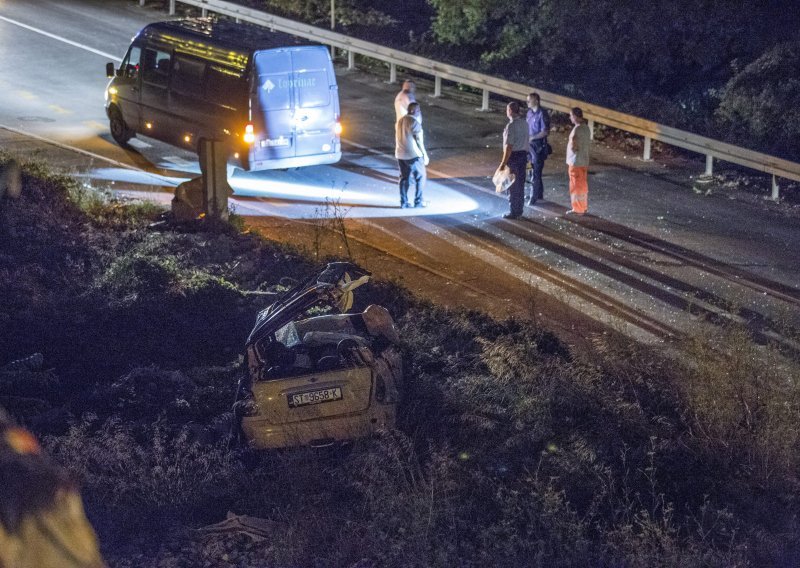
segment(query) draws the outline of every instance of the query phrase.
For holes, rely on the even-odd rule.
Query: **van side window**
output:
[[[215,65],[209,65],[206,74],[206,98],[209,102],[230,108],[234,108],[246,102],[247,92],[247,85],[243,79],[241,74],[231,69]]]
[[[176,55],[173,61],[173,67],[171,89],[174,92],[182,94],[197,96],[203,94],[203,77],[205,69],[205,63],[197,60],[178,55]]]
[[[141,48],[137,46],[132,46],[123,61],[121,68],[123,70],[125,78],[136,78],[139,72],[141,55]]]
[[[169,81],[170,55],[168,52],[147,48],[144,52],[143,71],[143,80],[148,83],[166,87]]]

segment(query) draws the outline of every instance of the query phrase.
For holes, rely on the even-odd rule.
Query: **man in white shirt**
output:
[[[395,154],[400,170],[399,188],[400,194],[400,204],[403,209],[411,207],[407,195],[409,187],[413,181],[415,188],[414,207],[425,207],[426,205],[423,199],[423,191],[426,178],[425,166],[430,162],[424,146],[422,126],[420,120],[419,104],[415,102],[410,102],[407,108],[407,113],[398,119],[395,126]]]
[[[415,90],[416,86],[413,80],[408,79],[403,82],[401,91],[396,95],[394,103],[396,115],[396,121],[407,114],[407,109],[410,103],[417,102],[415,96]],[[422,118],[420,112],[419,121],[421,122]]]
[[[582,108],[577,107],[571,108],[570,119],[574,126],[569,136],[566,152],[566,162],[568,166],[569,182],[569,189],[571,204],[571,209],[565,213],[570,214],[584,215],[588,209],[588,169],[590,157],[591,132],[583,116]]]
[[[507,219],[517,219],[522,215],[524,202],[524,186],[525,172],[528,159],[529,139],[528,125],[523,116],[520,105],[516,100],[507,104],[507,116],[509,121],[506,126],[503,133],[503,155],[498,169],[501,170],[508,166],[514,176],[514,181],[509,188],[509,200],[510,212],[502,216]]]

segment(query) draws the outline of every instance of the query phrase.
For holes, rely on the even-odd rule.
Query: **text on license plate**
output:
[[[343,398],[342,391],[340,387],[329,388],[292,394],[288,395],[288,405],[291,408],[340,400]]]

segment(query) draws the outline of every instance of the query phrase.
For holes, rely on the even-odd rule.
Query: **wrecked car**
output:
[[[322,447],[372,434],[380,430],[394,427],[402,377],[402,361],[397,345],[399,338],[393,321],[388,311],[382,306],[370,305],[362,313],[346,313],[353,305],[353,290],[368,281],[371,274],[349,262],[330,263],[322,273],[291,289],[277,301],[260,312],[246,343],[246,372],[241,376],[233,411],[241,433],[251,447],[262,449],[302,446]],[[327,307],[333,312],[309,317],[309,311]]]

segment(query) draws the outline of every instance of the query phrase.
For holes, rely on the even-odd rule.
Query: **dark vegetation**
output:
[[[336,0],[337,31],[427,57],[531,85],[535,87],[796,161],[800,159],[800,11],[783,0],[709,2],[693,0],[658,0],[650,3],[633,0],[506,0],[408,0],[397,3],[378,3],[367,0]],[[243,4],[328,28],[330,24],[330,0],[236,0]]]
[[[237,566],[796,566],[800,561],[798,498],[800,392],[797,368],[752,343],[742,329],[728,329],[724,353],[699,338],[684,346],[680,360],[599,335],[588,352],[574,353],[550,332],[520,321],[496,321],[486,314],[447,311],[421,302],[390,283],[373,282],[359,290],[357,309],[374,302],[387,306],[400,326],[406,362],[405,392],[399,429],[331,453],[303,449],[256,453],[229,445],[224,436],[245,340],[257,312],[269,300],[257,291],[278,291],[320,267],[305,256],[231,227],[211,233],[196,227],[150,228],[160,211],[149,205],[120,204],[75,181],[27,164],[22,199],[0,202],[0,404],[42,440],[52,456],[82,483],[85,504],[112,567]],[[227,511],[268,519],[275,529],[265,541],[240,534],[203,533],[194,529],[223,520]],[[1,367],[34,352],[45,356],[43,368]]]

